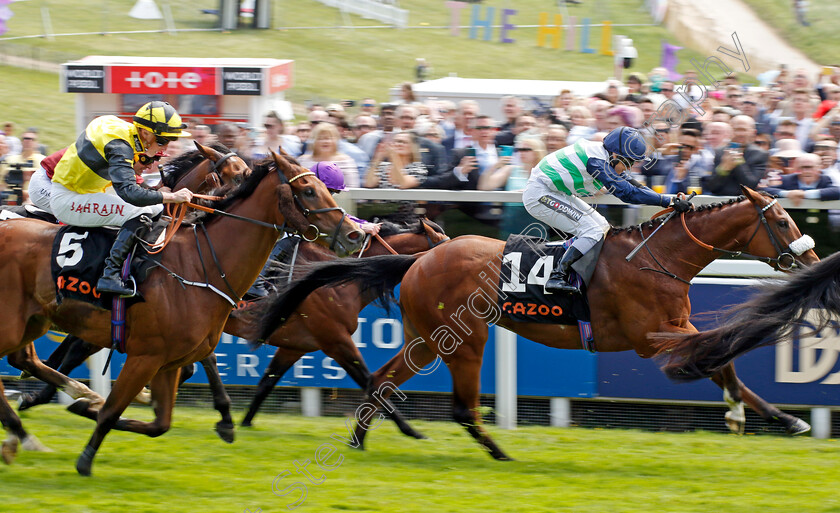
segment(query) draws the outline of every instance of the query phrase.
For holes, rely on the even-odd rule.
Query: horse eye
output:
[[[788,229],[789,225],[788,221],[783,219],[778,221],[777,224],[781,229]]]
[[[308,197],[314,197],[315,195],[315,191],[311,188],[306,188],[304,191],[304,195]]]

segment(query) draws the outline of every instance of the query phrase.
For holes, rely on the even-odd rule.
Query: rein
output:
[[[730,258],[742,257],[766,263],[781,271],[788,271],[797,265],[796,256],[800,255],[814,247],[813,239],[806,235],[801,237],[783,249],[781,245],[770,227],[764,213],[778,203],[778,199],[774,198],[770,203],[763,207],[754,204],[759,220],[753,233],[744,245],[744,249],[749,246],[763,225],[777,253],[776,257],[763,257],[740,251],[729,250],[713,246],[702,241],[693,234],[688,227],[685,218],[685,211],[680,215],[682,227],[692,242],[709,251],[716,251]],[[690,285],[689,281],[679,277],[669,271],[658,261],[649,248],[645,248],[660,269],[645,267],[639,269],[660,273],[682,282]],[[652,217],[655,218],[672,209],[665,209]],[[641,226],[638,227],[641,233]]]

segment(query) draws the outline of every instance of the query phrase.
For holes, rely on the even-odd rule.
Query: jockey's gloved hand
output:
[[[689,211],[694,207],[688,200],[679,198],[680,197],[675,196],[672,200],[670,205],[677,213],[681,213]]]

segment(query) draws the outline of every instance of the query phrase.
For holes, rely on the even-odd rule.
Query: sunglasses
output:
[[[279,125],[273,124],[264,124],[264,128],[269,129],[273,128]]]
[[[672,92],[675,90],[673,89],[669,89],[663,88],[659,90],[662,92]]]
[[[372,103],[364,103],[363,106],[366,107],[373,107],[376,105]]]
[[[476,126],[475,129],[480,130],[489,129],[493,129],[496,127],[492,126]]]
[[[764,146],[770,146],[770,142],[768,141],[767,141],[758,140],[754,142],[754,144]]]
[[[364,124],[362,125],[357,125],[357,128],[362,129],[373,129],[377,127],[374,125],[368,125]]]
[[[684,149],[695,150],[696,148],[696,146],[694,145],[683,144],[682,147]]]
[[[534,150],[531,148],[523,147],[521,148],[515,148],[514,151],[517,152],[529,152]]]
[[[815,166],[801,166],[798,168],[803,169],[814,169],[817,167]]]
[[[655,129],[656,133],[668,133],[670,132],[670,128],[659,128]]]
[[[158,145],[163,146],[164,146],[170,143],[173,139],[161,136],[156,136],[156,141]]]
[[[794,138],[795,134],[794,133],[784,132],[777,132],[778,136],[777,139]]]
[[[25,141],[31,141],[36,139],[33,137],[23,137],[22,140]]]
[[[314,121],[310,121],[310,125],[314,126],[320,123],[321,123],[321,121],[315,120]]]
[[[400,116],[400,119],[407,120],[413,120],[416,118],[413,116],[407,115],[404,115]]]

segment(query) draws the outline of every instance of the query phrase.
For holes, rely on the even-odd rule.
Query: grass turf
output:
[[[418,428],[433,439],[422,441],[408,440],[387,423],[368,436],[368,451],[355,451],[331,439],[330,434],[346,435],[343,419],[261,415],[255,428],[237,430],[237,441],[228,447],[211,432],[217,417],[213,411],[181,408],[175,412],[173,430],[155,441],[132,433],[111,432],[100,451],[91,478],[79,477],[73,466],[94,425],[53,405],[23,413],[25,426],[56,452],[52,453],[21,453],[13,465],[0,468],[0,494],[3,512],[245,512],[279,512],[299,496],[295,491],[282,498],[271,491],[274,478],[288,469],[292,474],[278,483],[277,491],[305,478],[296,473],[295,462],[313,461],[308,468],[316,479],[326,475],[321,485],[311,485],[300,511],[481,512],[628,512],[789,511],[840,512],[836,483],[840,447],[836,440],[723,435],[702,432],[679,434],[622,430],[531,428],[503,431],[490,427],[494,438],[518,461],[497,463],[484,454],[461,428],[451,423],[415,422]],[[331,441],[343,459],[337,469],[324,473],[314,464],[316,448]],[[149,409],[131,408],[126,416],[149,419]],[[328,462],[339,463],[335,454]]]
[[[815,62],[819,64],[840,66],[840,33],[836,30],[840,21],[840,3],[831,1],[818,2],[814,1],[809,2],[806,18],[811,25],[806,27],[797,23],[791,0],[745,0],[758,15],[788,41],[792,45],[798,48]]]

